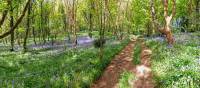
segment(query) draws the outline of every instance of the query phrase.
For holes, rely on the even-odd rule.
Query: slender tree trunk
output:
[[[44,25],[44,21],[42,20],[44,20],[43,15],[44,14],[43,11],[43,2],[45,1],[42,0],[40,3],[40,12],[41,10],[40,17],[40,22],[41,20],[40,26],[41,30],[40,28],[41,32],[41,37],[43,41],[43,45],[44,44],[46,43],[45,34],[44,26],[42,25]]]
[[[200,0],[196,0],[196,23],[195,21],[196,25],[196,30],[200,30],[199,25],[200,27],[200,20],[199,22],[200,18],[200,11],[199,13],[200,9],[200,5],[198,4],[200,4]]]
[[[89,37],[92,38],[92,29],[93,25],[92,20],[92,13],[90,11],[89,24],[90,22],[89,29]]]
[[[8,44],[8,41],[6,37],[5,39],[5,43]]]
[[[116,28],[115,33],[118,39],[120,40],[120,34],[121,36],[120,31],[120,26],[122,22],[121,21],[120,13],[121,14],[120,8],[122,4],[123,3],[119,0],[120,1],[116,1],[117,5],[118,5],[117,9],[117,13],[116,24],[115,22]]]
[[[68,34],[68,30],[67,27],[68,29],[67,24],[67,19],[66,15],[67,17],[66,12],[63,8],[62,10],[62,18],[64,25],[64,30],[66,34],[67,35],[68,35],[67,32]],[[65,41],[64,42],[64,49],[66,50],[67,49],[67,45]],[[53,38],[53,37],[52,36],[52,38]]]
[[[103,0],[105,1],[100,1],[100,5],[101,3],[100,8],[100,34],[99,32],[100,38],[100,51],[99,55],[100,57],[98,58],[103,59],[103,58],[104,54],[103,56],[104,52],[104,47],[105,37],[104,39],[105,35],[104,37],[105,33],[105,29],[107,28],[107,24],[108,12],[108,0]]]
[[[67,29],[67,33],[68,41],[71,41],[71,34],[70,36],[71,32],[71,28],[72,30],[71,23],[69,23],[70,22],[70,18],[69,17],[71,16],[68,16],[68,24],[66,25],[68,25],[66,31]]]
[[[35,45],[37,45],[36,38],[35,27],[33,25],[32,30],[33,40]],[[33,19],[34,19],[34,18],[33,17]]]
[[[13,10],[12,3],[10,3],[10,28],[12,28],[14,24]],[[11,34],[11,40],[10,44],[11,42],[11,47],[10,51],[14,51],[14,34],[15,36],[14,31],[12,31]]]
[[[18,46],[21,46],[20,39],[19,32],[16,31],[17,42]]]
[[[67,15],[63,17],[64,19],[64,23],[66,28],[65,29],[67,32],[68,41],[71,41],[71,39],[70,35],[71,31],[69,30],[73,29],[71,27],[71,17],[70,19],[71,15],[71,11],[70,6],[68,1],[64,0],[63,3],[64,7],[65,7],[64,11],[64,15]]]
[[[24,52],[27,52],[27,41],[29,33],[30,27],[30,18],[31,8],[31,4],[30,2],[28,8],[27,21],[27,26],[26,33],[24,39],[24,45],[23,43]]]
[[[100,41],[100,49],[99,58],[102,59],[103,59],[103,29],[104,31],[103,26],[103,8],[102,4],[103,6],[103,1],[100,1],[100,31],[99,29],[100,33],[99,31]]]
[[[188,12],[186,17],[188,18],[183,17],[185,16],[182,17],[183,21],[181,24],[181,26],[185,27],[183,28],[181,28],[181,30],[182,32],[191,31],[191,29],[192,23],[191,25],[193,17],[192,16],[193,2],[193,0],[188,0],[187,10]],[[186,25],[185,26],[185,24],[186,24]],[[187,29],[187,30],[186,31],[186,29]]]
[[[158,25],[157,27],[155,20],[156,22],[156,18],[155,5],[155,0],[150,0],[151,12],[151,19],[152,23],[151,21],[152,25],[151,23],[152,27],[152,32],[154,35],[155,31],[159,30],[158,29]]]
[[[35,26],[34,25],[32,25],[32,35],[33,35],[33,40],[35,45],[37,45],[37,42],[36,42],[36,33],[35,33]],[[33,19],[31,20],[33,24],[35,24],[35,16],[34,15],[35,15],[35,13],[34,10],[32,10],[32,17],[31,18]],[[31,5],[32,6],[32,5]],[[31,8],[32,8],[32,7]]]
[[[76,17],[77,5],[76,7],[77,0],[73,0],[72,13],[72,23],[74,24],[72,24],[73,38],[73,47],[76,48],[78,42],[77,41],[77,37],[76,33],[77,29],[76,31],[77,28],[76,23]]]
[[[89,17],[89,37],[92,38],[92,34],[93,26],[93,13],[92,13],[94,10],[94,1],[92,0],[90,0],[90,4],[89,2],[90,6],[90,10]]]

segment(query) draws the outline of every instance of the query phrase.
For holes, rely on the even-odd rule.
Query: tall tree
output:
[[[69,0],[69,4],[71,5],[70,14],[69,13],[70,17],[71,21],[70,19],[71,26],[70,24],[72,30],[73,36],[73,41],[72,39],[73,43],[73,47],[75,48],[76,47],[78,42],[77,41],[77,33],[76,35],[77,29],[77,22],[76,24],[77,17],[76,12],[77,14],[77,5],[78,1],[76,0],[71,1]]]
[[[13,7],[11,1],[10,3],[10,28],[12,28],[14,24],[14,19],[13,14],[14,16],[13,11]],[[14,31],[12,31],[11,34],[11,40],[10,44],[11,42],[11,47],[10,51],[14,51],[14,34],[15,36]]]
[[[35,26],[36,25],[32,25],[32,33],[34,44],[37,45],[36,39],[36,35]],[[32,18],[31,22],[34,24],[35,24],[35,19],[36,15],[35,14],[35,10],[30,10],[32,11],[32,15],[31,20]],[[33,0],[31,7],[32,9],[33,7],[33,6],[37,5],[33,3],[35,2]]]
[[[28,8],[27,21],[26,27],[27,25],[26,30],[24,40],[23,46],[24,50],[24,52],[27,52],[27,40],[29,35],[30,27],[30,18],[31,10],[32,6],[31,3],[29,3]]]
[[[152,27],[153,31],[159,30],[158,29],[158,28],[155,21],[156,21],[156,17],[155,6],[155,1],[154,0],[150,0],[150,4],[151,14],[151,22],[152,20],[151,24],[152,22]]]
[[[69,30],[71,30],[70,26],[71,28],[70,23],[70,7],[69,9],[70,6],[68,1],[64,0],[63,1],[63,3],[62,1],[64,8],[65,6],[63,14],[63,18],[65,30],[66,31],[68,36],[68,40],[71,41],[71,36],[70,35],[71,31]]]
[[[196,5],[196,9],[195,7],[196,11],[196,23],[195,21],[196,25],[196,29],[199,30],[200,30],[200,22],[199,24],[200,20],[199,22],[200,18],[200,14],[199,16],[200,12],[200,0],[197,0],[195,1]]]
[[[168,2],[168,0],[164,0],[164,12],[165,24],[164,29],[160,30],[160,32],[166,35],[166,37],[168,44],[173,45],[174,41],[173,35],[171,29],[170,25],[173,17],[175,16],[176,10],[176,0],[172,0],[172,4],[173,2],[172,7],[172,12],[170,16],[168,14],[169,12],[168,7],[169,9],[168,5],[169,7]]]
[[[94,1],[93,0],[89,0],[89,37],[92,37],[92,33],[91,33],[93,29],[93,19],[94,15],[93,17],[93,12],[95,9],[94,5]]]
[[[104,33],[103,20],[104,20],[103,17],[103,7],[105,4],[104,5],[103,0],[101,0],[97,3],[100,4],[98,10],[99,8],[99,19],[100,23],[99,30],[99,34],[100,38],[99,39],[100,43],[99,41],[100,45],[100,49],[99,54],[100,59],[103,59],[103,47],[104,37]]]

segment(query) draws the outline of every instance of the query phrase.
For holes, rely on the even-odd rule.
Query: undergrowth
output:
[[[1,53],[0,60],[0,87],[2,88],[6,87],[7,88],[13,87],[18,88],[28,87],[41,88],[48,87],[59,88],[63,87],[72,88],[88,88],[94,80],[98,79],[101,76],[102,72],[107,66],[115,55],[127,44],[129,40],[125,40],[121,42],[123,43],[115,44],[106,44],[105,47],[104,52],[104,56],[102,60],[99,60],[98,53],[98,49],[92,48],[85,49],[81,49],[76,51],[71,50],[67,51],[64,53],[54,56],[35,56],[30,53],[23,54],[14,52],[13,53],[9,53],[7,52]]]
[[[167,44],[162,42],[150,40],[147,41],[147,45],[153,50],[152,61],[151,59],[152,65],[152,67],[151,65],[154,74],[154,78],[157,84],[157,88],[200,88],[200,52],[199,45],[200,47],[199,39],[191,39],[193,38],[186,40],[189,42],[183,42],[179,43],[179,41],[175,41],[178,42],[171,48],[167,46]]]
[[[132,88],[133,86],[133,80],[136,80],[135,74],[134,76],[133,73],[126,71],[124,71],[121,75],[119,81],[119,85],[118,83],[119,87],[120,88]]]
[[[141,46],[141,42],[138,40],[135,44],[134,48],[133,49],[134,53],[133,51],[133,64],[136,65],[140,64],[141,63],[140,59],[140,55],[142,50]]]

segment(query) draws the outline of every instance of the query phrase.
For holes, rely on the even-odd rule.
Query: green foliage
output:
[[[104,39],[98,39],[94,41],[94,45],[96,49],[97,48],[103,47],[106,42],[106,40]]]
[[[147,43],[149,47],[153,50],[152,63],[152,69],[155,76],[155,79],[157,83],[157,87],[162,88],[199,88],[200,86],[199,82],[200,83],[199,62],[200,58],[199,60],[200,51],[198,47],[200,45],[189,45],[193,43],[198,42],[198,39],[194,40],[189,40],[189,42],[179,43],[176,44],[172,47],[174,48],[168,48],[166,43],[163,43],[150,40]]]
[[[136,78],[133,74],[133,73],[126,71],[124,71],[121,75],[119,81],[119,85],[118,83],[119,88],[132,88],[133,84],[133,81],[137,79]]]
[[[23,27],[17,29],[19,30],[16,30],[20,33],[24,33],[25,32],[25,28],[21,28]]]
[[[132,1],[131,9],[133,13],[133,18],[132,27],[134,31],[134,32],[139,33],[144,33],[144,30],[146,30],[145,24],[147,23],[150,18],[149,6],[149,1],[135,0]]]
[[[142,52],[141,44],[138,40],[134,47],[133,52],[134,50],[133,57],[133,64],[136,65],[140,64],[141,63],[140,58],[141,50]]]
[[[2,11],[5,10],[7,6],[7,2],[3,0],[0,0],[1,4],[0,2],[0,12],[4,12]]]
[[[89,87],[90,84],[95,80],[99,78],[101,74],[104,69],[110,62],[115,55],[116,54],[128,43],[128,40],[124,40],[121,44],[107,44],[105,45],[105,49],[104,56],[102,60],[99,59],[98,54],[98,49],[92,48],[85,49],[81,49],[76,51],[70,50],[65,52],[65,53],[54,56],[44,55],[40,56],[40,54],[27,53],[25,54],[13,52],[13,53],[9,52],[5,52],[1,53],[0,62],[0,86],[3,87],[15,87],[19,88],[24,87],[49,87],[58,88],[62,87],[77,88],[84,88]]]

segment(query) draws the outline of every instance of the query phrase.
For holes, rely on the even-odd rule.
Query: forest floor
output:
[[[190,88],[191,86],[195,86],[192,88],[199,88],[200,84],[200,76],[199,72],[200,60],[200,33],[199,32],[195,33],[178,33],[174,35],[176,42],[173,47],[169,47],[165,41],[164,37],[148,37],[144,39],[136,39],[131,41],[127,39],[120,41],[113,39],[109,39],[106,42],[104,52],[104,58],[99,60],[99,49],[93,47],[91,42],[91,46],[86,47],[82,46],[76,50],[72,50],[69,46],[65,51],[56,51],[59,48],[44,49],[43,48],[25,53],[19,52],[9,52],[9,46],[6,48],[0,44],[0,88],[13,87],[19,88],[28,87],[32,87],[36,88],[47,87],[59,88],[63,87],[74,88],[86,88],[90,87],[95,88],[138,88],[154,88],[152,87],[161,88]],[[66,43],[62,42],[61,45]],[[59,43],[62,40],[58,40]],[[61,44],[55,44],[56,46]],[[80,45],[84,45],[79,43]],[[52,52],[55,50],[56,52]]]
[[[133,52],[134,54],[133,48],[136,42],[136,40],[132,40],[121,52],[117,55],[116,56],[111,62],[105,70],[101,77],[91,85],[91,88],[119,88],[119,82],[120,74],[121,74],[126,71],[125,70],[130,72],[135,75],[137,79],[133,80],[132,79],[130,83],[129,81],[129,86],[133,87],[134,88],[153,88],[154,86],[151,70],[150,65],[150,58],[152,53],[151,50],[146,47],[144,43],[141,43],[142,47],[141,56],[141,64],[139,65],[135,65],[132,63],[133,57]]]
[[[169,47],[164,38],[163,37],[151,38],[148,39],[147,37],[145,40],[146,44],[152,51],[151,63],[151,67],[153,75],[154,80],[156,85],[156,88],[200,88],[200,72],[199,74],[200,68],[199,69],[200,63],[200,32],[195,32],[193,33],[178,33],[174,34],[175,41],[175,45],[174,43],[173,47]]]
[[[46,52],[48,52],[52,50],[47,50],[31,51],[26,53],[18,52],[9,52],[9,47],[5,50],[4,46],[1,48],[3,51],[0,50],[0,88],[13,87],[19,88],[28,87],[32,87],[37,88],[46,87],[50,86],[54,88],[60,88],[64,87],[73,88],[83,88],[87,87],[102,74],[103,69],[107,66],[113,57],[119,52],[129,43],[129,39],[125,39],[121,41],[117,41],[113,39],[109,39],[105,44],[104,51],[104,55],[103,60],[100,60],[98,56],[99,54],[99,49],[92,46],[90,47],[84,47],[78,48],[75,50],[70,48],[64,51],[63,50],[61,54],[53,53],[51,54]]]

